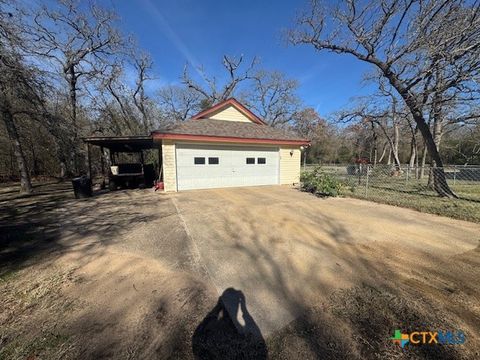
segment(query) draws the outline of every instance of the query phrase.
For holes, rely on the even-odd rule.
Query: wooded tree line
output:
[[[31,192],[30,177],[42,175],[65,177],[79,174],[85,170],[85,154],[81,138],[87,135],[121,135],[144,134],[170,123],[184,120],[208,106],[234,96],[273,126],[293,128],[313,141],[306,154],[310,162],[350,162],[358,158],[367,158],[373,163],[390,163],[431,164],[441,168],[444,161],[471,164],[480,162],[478,85],[480,64],[480,24],[478,3],[465,1],[433,1],[389,0],[360,2],[348,0],[334,4],[312,1],[287,37],[293,45],[308,45],[317,50],[350,55],[373,66],[367,80],[378,85],[378,94],[361,99],[326,121],[312,108],[305,107],[298,95],[299,82],[280,72],[263,68],[259,59],[225,55],[219,64],[224,76],[213,77],[202,68],[193,70],[187,63],[177,85],[164,86],[152,91],[151,84],[156,82],[153,62],[148,53],[139,48],[133,37],[119,30],[117,14],[91,3],[62,0],[55,5],[27,9],[20,3],[0,0],[0,104],[1,116],[0,157],[1,175],[8,178],[20,176],[22,191]],[[453,197],[441,170],[435,177],[435,187],[440,194]]]
[[[313,0],[309,8],[298,20],[299,26],[290,33],[292,43],[308,45],[319,51],[327,51],[352,56],[360,61],[371,65],[370,79],[376,82],[381,93],[392,100],[389,110],[394,133],[398,131],[397,109],[405,108],[407,117],[412,123],[412,131],[419,133],[434,166],[433,173],[435,190],[442,196],[455,197],[446,181],[440,149],[440,143],[446,123],[451,122],[463,125],[478,119],[480,52],[480,10],[478,1],[450,0],[390,0],[366,1],[348,0],[332,3]],[[382,129],[380,119],[388,114],[382,109],[372,114],[367,106],[357,112],[357,116],[371,125],[372,131]],[[390,144],[395,158],[398,153],[397,143]]]
[[[150,84],[156,82],[153,61],[148,53],[139,48],[132,36],[119,31],[118,17],[113,11],[101,7],[94,3],[60,0],[57,4],[26,9],[22,3],[0,0],[0,104],[2,117],[0,143],[1,176],[8,179],[20,178],[22,191],[31,192],[30,177],[44,175],[64,178],[85,172],[85,151],[81,138],[88,135],[134,135],[145,134],[173,122],[185,120],[210,105],[234,96],[249,106],[273,126],[286,126],[291,122],[292,116],[302,106],[297,94],[298,82],[280,72],[263,69],[258,58],[247,59],[242,56],[224,56],[219,65],[224,70],[224,76],[217,78],[208,74],[202,69],[194,69],[194,73],[201,73],[201,82],[191,75],[192,70],[187,64],[179,79],[179,85],[164,86],[153,91]]]

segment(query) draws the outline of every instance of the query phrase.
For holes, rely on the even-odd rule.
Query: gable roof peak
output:
[[[207,118],[211,114],[221,111],[231,106],[241,113],[254,123],[262,125],[268,125],[251,111],[246,107],[234,98],[233,97],[226,100],[220,102],[194,115],[191,119],[195,120]]]

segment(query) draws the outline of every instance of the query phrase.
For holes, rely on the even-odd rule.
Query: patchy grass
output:
[[[449,186],[460,198],[452,199],[439,197],[437,193],[427,186],[428,176],[421,179],[416,179],[411,177],[407,179],[405,174],[398,176],[390,176],[385,173],[372,172],[368,179],[365,174],[360,177],[356,175],[347,175],[342,167],[321,167],[322,172],[333,176],[344,183],[340,195],[391,205],[408,208],[427,213],[480,223],[480,182],[460,180],[455,181],[449,180]],[[312,172],[309,168],[306,173]]]
[[[27,358],[28,359],[45,358],[52,359],[60,359],[64,358],[66,351],[69,347],[69,338],[68,336],[53,332],[47,332],[36,337],[26,343],[24,338],[20,339],[16,339],[10,342],[0,350],[0,360],[23,359]]]
[[[345,196],[372,201],[397,206],[409,208],[423,212],[464,220],[480,223],[480,202],[462,199],[454,199],[442,198],[432,194],[402,192],[384,188],[371,186],[366,195],[364,189],[355,188],[354,192],[349,189],[343,193]],[[460,191],[458,194],[461,195]]]
[[[18,272],[18,270],[10,269],[4,269],[4,270],[0,272],[0,284],[3,283],[13,280],[17,276]]]
[[[345,359],[460,359],[469,359],[478,358],[479,353],[474,344],[466,344],[475,340],[475,334],[465,330],[464,324],[458,323],[458,318],[453,318],[446,312],[442,305],[425,298],[420,294],[409,289],[392,289],[364,285],[339,290],[333,293],[326,302],[312,308],[303,316],[297,319],[268,340],[271,358],[280,359],[300,358]],[[462,345],[407,345],[403,350],[390,339],[395,329],[399,329],[405,333],[416,331],[440,331],[463,329],[466,335],[466,343]]]
[[[0,291],[2,295],[2,309],[0,313],[0,360],[7,359],[34,359],[38,358],[55,359],[63,359],[67,353],[71,352],[70,337],[62,332],[57,326],[61,321],[72,309],[73,301],[63,296],[60,289],[66,283],[72,283],[72,269],[67,271],[50,266],[33,266],[28,268],[4,273],[0,285]]]

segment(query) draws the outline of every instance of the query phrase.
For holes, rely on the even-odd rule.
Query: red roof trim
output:
[[[185,140],[196,141],[217,142],[240,143],[249,143],[268,144],[291,145],[306,145],[310,143],[308,140],[295,140],[273,139],[265,139],[245,138],[227,137],[213,136],[201,135],[179,134],[171,134],[153,133],[153,140],[160,139]]]
[[[253,122],[259,124],[264,125],[268,125],[247,108],[239,102],[234,98],[230,98],[200,112],[192,117],[191,119],[197,120],[205,117],[210,114],[230,105],[234,107],[249,119]]]

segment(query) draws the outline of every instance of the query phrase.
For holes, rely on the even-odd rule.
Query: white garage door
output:
[[[243,186],[264,185],[279,184],[279,148],[235,146],[228,146],[176,144],[177,184],[178,190],[213,188]]]

